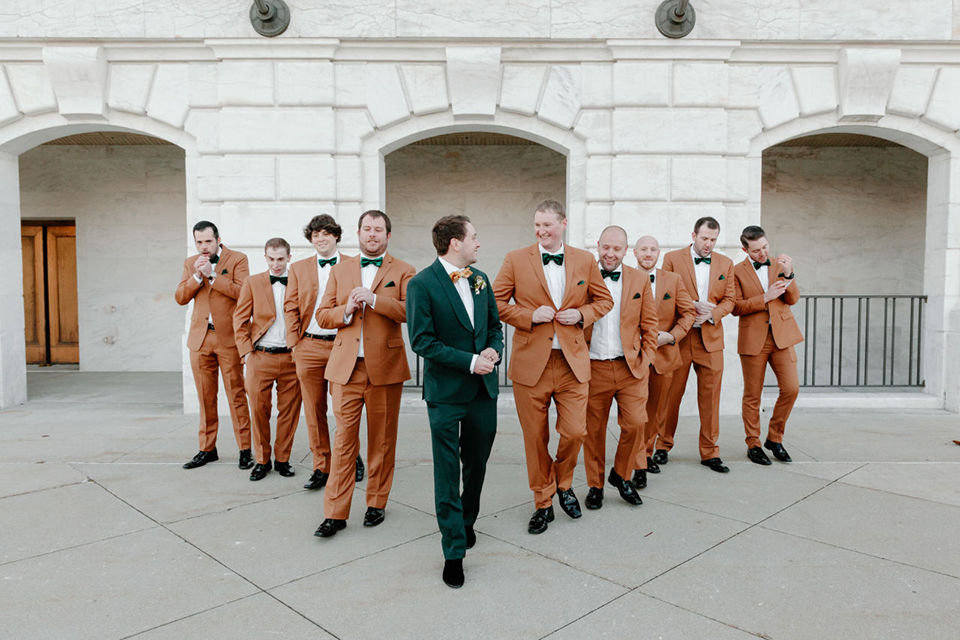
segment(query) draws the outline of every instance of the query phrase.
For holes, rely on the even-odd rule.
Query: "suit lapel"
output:
[[[304,298],[304,308],[308,313],[312,312],[316,305],[317,300],[322,294],[318,289],[319,285],[317,256],[315,254],[314,258],[307,263],[305,278],[306,291]]]
[[[268,319],[272,322],[276,319],[276,312],[272,286],[270,282],[269,270],[263,278],[259,279],[258,285],[260,289],[259,295],[263,296],[263,300],[268,302],[264,307],[270,311]]]
[[[568,307],[568,299],[572,297],[578,285],[574,280],[574,269],[573,258],[566,245],[564,247],[564,258],[565,284],[561,302],[560,309]]]
[[[473,328],[470,323],[469,318],[463,302],[454,284],[444,268],[437,258],[431,266],[432,273],[437,280],[440,288],[444,293],[457,318],[466,329],[472,332]],[[475,319],[477,314],[475,308]]]
[[[542,259],[539,248],[539,245],[535,244],[530,249],[528,254],[530,259],[532,272],[536,275],[550,303],[553,304],[552,299],[546,279],[543,267]]]
[[[381,282],[384,278],[389,270],[390,266],[392,265],[393,259],[387,252],[382,255],[383,259],[382,264],[378,269],[371,287],[371,291],[375,291],[379,287]]]
[[[662,278],[662,269],[655,269],[656,292],[655,299],[656,308],[659,309],[663,301],[664,294],[666,294],[664,282]]]
[[[682,262],[684,265],[690,281],[692,285],[691,297],[695,300],[699,301],[699,293],[697,285],[697,277],[690,248],[693,245],[690,245],[684,254]]]
[[[627,308],[636,293],[642,293],[642,288],[638,287],[638,291],[633,290],[637,283],[635,278],[636,274],[629,271],[623,266],[621,276],[621,291],[620,316],[621,336],[630,335],[624,330],[631,326],[628,315]]]

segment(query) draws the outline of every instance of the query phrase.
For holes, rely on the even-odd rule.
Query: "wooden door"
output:
[[[40,226],[21,226],[21,237],[23,264],[23,284],[25,323],[26,360],[27,364],[47,364],[46,308],[45,280],[44,273],[45,264],[44,249],[44,228]]]
[[[50,363],[79,363],[79,335],[76,250],[76,227],[72,226],[51,226],[46,229],[47,300],[48,308]]]

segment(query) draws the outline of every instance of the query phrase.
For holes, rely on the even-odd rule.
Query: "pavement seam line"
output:
[[[160,522],[156,520],[93,479],[91,481],[141,515],[155,523],[161,528],[173,535],[228,571],[255,588],[258,592],[263,593],[319,629],[340,640],[338,636],[281,600],[245,576],[236,571],[214,556]]]
[[[259,595],[259,593],[256,593],[226,602],[207,609],[190,614],[174,620],[169,621],[141,631],[122,637],[121,640],[125,640],[136,637],[181,621],[189,619],[221,608]]]

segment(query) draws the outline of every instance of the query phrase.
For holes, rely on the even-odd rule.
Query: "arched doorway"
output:
[[[536,204],[547,197],[566,202],[566,156],[528,139],[500,133],[464,132],[438,135],[416,141],[389,153],[384,159],[386,206],[396,222],[391,247],[419,270],[429,265],[436,256],[430,237],[430,231],[435,221],[444,215],[461,214],[469,216],[478,231],[481,244],[479,266],[494,278],[506,252],[532,243],[532,213]]]

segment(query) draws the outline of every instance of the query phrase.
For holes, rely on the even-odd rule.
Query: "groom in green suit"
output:
[[[464,583],[462,560],[466,551],[477,542],[473,526],[479,513],[480,497],[488,460],[496,433],[498,382],[495,368],[503,348],[503,336],[496,303],[486,274],[468,267],[476,262],[479,245],[475,228],[466,216],[452,215],[439,219],[431,232],[439,258],[410,280],[407,289],[407,323],[413,351],[424,359],[423,396],[427,403],[434,462],[435,505],[445,561],[442,577],[447,586],[458,588]],[[461,460],[463,464],[463,491],[460,495]]]

